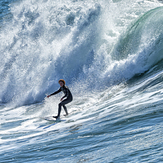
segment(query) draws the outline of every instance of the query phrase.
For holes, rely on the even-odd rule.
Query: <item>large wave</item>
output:
[[[100,89],[103,85],[108,86],[119,83],[130,78],[138,73],[142,73],[162,59],[161,55],[162,51],[162,8],[157,8],[147,13],[141,17],[119,38],[120,33],[129,25],[127,24],[136,18],[134,17],[128,21],[124,25],[117,19],[121,15],[121,21],[123,18],[122,11],[118,11],[118,5],[124,5],[121,1],[116,3],[101,1],[92,1],[85,3],[85,1],[62,1],[56,2],[51,0],[47,1],[29,1],[27,0],[11,7],[11,12],[13,16],[12,20],[2,28],[0,33],[1,43],[0,50],[2,55],[0,57],[0,81],[1,85],[0,92],[0,102],[13,102],[17,105],[27,104],[40,101],[44,98],[46,93],[50,93],[58,88],[57,80],[63,77],[70,87],[75,87],[77,93],[80,82],[80,91],[91,89]],[[114,12],[119,13],[116,18]],[[149,5],[147,5],[146,10],[149,10]],[[129,12],[131,16],[134,13]],[[146,12],[144,9],[141,13]],[[151,8],[156,7],[151,5]],[[75,83],[78,83],[76,87]]]

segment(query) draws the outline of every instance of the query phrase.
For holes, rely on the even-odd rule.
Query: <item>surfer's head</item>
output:
[[[65,86],[65,81],[62,79],[61,79],[58,81],[61,87],[63,87],[64,84]]]

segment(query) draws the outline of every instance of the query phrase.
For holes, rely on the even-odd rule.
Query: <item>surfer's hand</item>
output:
[[[60,101],[64,100],[63,99],[62,97]]]
[[[46,97],[49,98],[51,96],[49,95]]]

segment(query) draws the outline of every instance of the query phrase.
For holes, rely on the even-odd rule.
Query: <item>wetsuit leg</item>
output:
[[[53,118],[58,118],[60,116],[61,110],[61,106],[62,106],[60,102],[58,105],[58,115],[57,116],[53,116]]]
[[[64,111],[65,109],[66,115],[64,116],[68,115],[67,107],[64,105],[63,104]]]
[[[60,104],[59,102],[58,109],[58,115],[54,118],[58,118],[60,116],[61,110],[61,106],[63,106],[66,113],[67,114],[68,114],[67,109],[65,105],[66,104],[67,104],[73,100],[71,99],[67,99],[63,100]]]
[[[61,105],[62,107],[61,103],[59,103],[58,108],[58,112],[57,119],[60,115],[61,111]]]

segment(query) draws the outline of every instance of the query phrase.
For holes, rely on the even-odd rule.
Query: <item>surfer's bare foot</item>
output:
[[[64,115],[65,116],[69,115],[68,114],[68,113]]]

